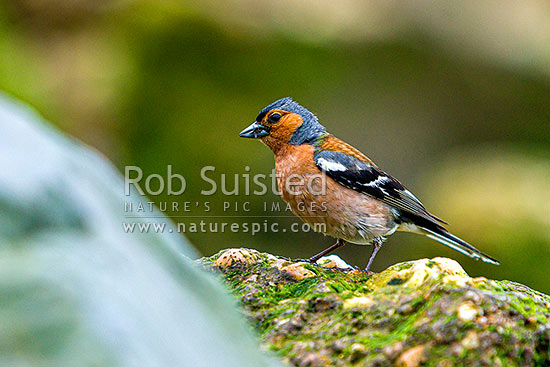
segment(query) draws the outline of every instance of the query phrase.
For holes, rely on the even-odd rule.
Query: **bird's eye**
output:
[[[268,121],[271,123],[275,123],[279,121],[281,117],[282,116],[278,113],[273,113],[268,117]]]

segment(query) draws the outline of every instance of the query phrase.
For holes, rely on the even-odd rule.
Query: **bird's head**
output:
[[[261,110],[254,122],[239,134],[242,137],[260,139],[270,148],[275,151],[288,144],[293,145],[314,144],[318,138],[326,134],[326,130],[318,121],[317,117],[312,113],[289,97],[285,97],[274,102]]]

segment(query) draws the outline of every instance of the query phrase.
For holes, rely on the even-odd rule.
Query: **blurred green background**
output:
[[[202,166],[216,166],[216,180],[225,172],[231,189],[234,174],[272,172],[273,154],[260,143],[239,138],[237,134],[253,120],[260,109],[280,97],[291,96],[318,115],[330,132],[361,149],[384,169],[404,182],[433,213],[451,222],[450,230],[503,262],[500,268],[476,262],[428,239],[402,232],[391,236],[372,268],[378,271],[395,262],[426,257],[447,256],[458,260],[470,274],[515,280],[550,293],[550,141],[550,4],[545,1],[460,2],[314,1],[257,1],[243,0],[190,2],[174,1],[14,0],[0,3],[0,89],[33,105],[60,129],[93,146],[110,158],[122,172],[127,165],[140,166],[145,174],[158,173],[165,175],[168,163],[187,180],[187,191],[179,197],[157,196],[151,201],[190,202],[191,212],[170,215],[204,215],[196,203],[211,202],[211,215],[265,215],[262,203],[281,202],[277,196],[201,196],[199,191],[210,188],[199,177]],[[331,244],[334,240],[315,233],[258,233],[186,233],[201,254],[209,255],[223,248],[244,246],[292,257],[307,257]],[[371,248],[349,245],[337,252],[347,261],[364,267]],[[222,202],[251,202],[250,211],[223,212]],[[298,220],[291,218],[263,218],[259,221],[280,222],[282,227]],[[207,223],[221,219],[206,218]],[[233,218],[241,222],[251,218]]]

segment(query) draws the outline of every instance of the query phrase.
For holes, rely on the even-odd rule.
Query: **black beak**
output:
[[[249,138],[253,138],[255,139],[264,137],[268,135],[269,135],[269,128],[257,122],[254,122],[249,126],[242,131],[241,131],[239,135],[240,137]]]

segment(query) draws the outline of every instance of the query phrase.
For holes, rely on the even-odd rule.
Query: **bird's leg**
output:
[[[341,239],[337,239],[336,243],[328,248],[313,256],[308,259],[308,262],[315,263],[322,257],[327,255],[337,249],[345,245],[346,243],[345,241]]]
[[[373,261],[381,247],[384,241],[384,237],[375,237],[373,240],[373,251],[370,257],[367,265],[365,269],[366,273],[370,271],[370,267]]]

